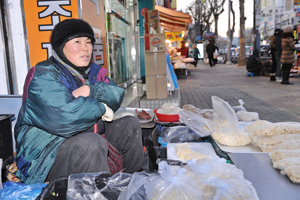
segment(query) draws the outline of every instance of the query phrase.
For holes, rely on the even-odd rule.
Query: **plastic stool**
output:
[[[246,75],[246,77],[251,76],[249,77],[253,77],[255,73],[253,72],[247,72]]]

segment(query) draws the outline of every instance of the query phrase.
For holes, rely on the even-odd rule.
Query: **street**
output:
[[[295,121],[300,123],[300,77],[290,77],[290,82],[294,82],[294,85],[283,85],[278,82],[271,82],[269,77],[264,76],[256,77],[246,77],[246,73],[247,71],[245,66],[218,64],[214,67],[211,67],[202,61],[199,61],[197,68],[191,65],[188,68],[188,74],[185,79],[182,75],[178,77],[178,82],[180,90],[180,95],[181,107],[186,104],[192,104],[201,109],[212,109],[211,96],[217,96],[228,102],[231,106],[235,106],[239,105],[238,99],[242,99],[245,103],[243,106],[250,112],[258,112],[260,119],[272,122]]]

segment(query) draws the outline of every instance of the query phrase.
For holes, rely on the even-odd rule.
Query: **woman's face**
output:
[[[91,40],[87,37],[78,37],[70,40],[66,43],[63,49],[63,52],[67,59],[73,64],[77,67],[87,67],[91,59],[92,53],[93,48]]]

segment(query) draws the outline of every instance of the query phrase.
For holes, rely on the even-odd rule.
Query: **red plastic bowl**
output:
[[[175,122],[179,120],[179,116],[178,114],[172,115],[163,114],[157,113],[158,108],[157,110],[156,108],[153,112],[155,113],[157,118],[161,121],[168,122]]]

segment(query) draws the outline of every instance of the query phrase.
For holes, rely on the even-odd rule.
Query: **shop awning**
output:
[[[172,32],[185,31],[188,29],[188,26],[192,21],[191,15],[177,11],[167,8],[156,5],[155,4],[155,9],[159,11],[159,16],[161,23],[162,28],[163,28],[168,31]]]

